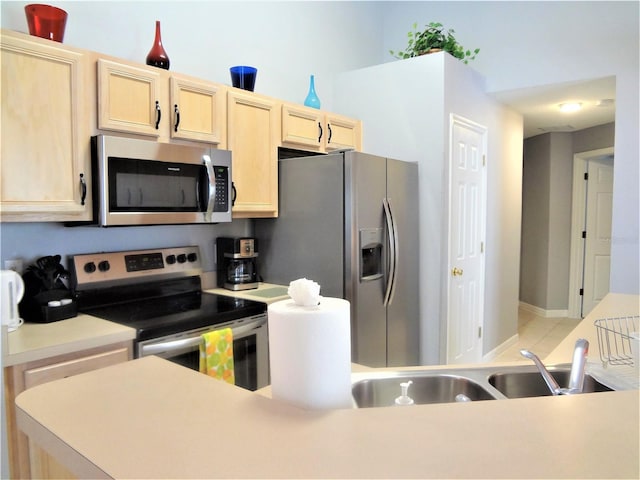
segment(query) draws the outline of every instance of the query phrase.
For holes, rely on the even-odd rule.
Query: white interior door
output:
[[[604,297],[609,291],[612,209],[613,177],[613,157],[600,158],[588,161],[588,174],[587,185],[584,272],[582,304],[582,317],[586,316]]]
[[[482,338],[484,291],[484,244],[486,196],[486,128],[452,114],[450,122],[450,154],[448,276],[447,329],[447,363],[468,363],[480,361],[482,357]]]

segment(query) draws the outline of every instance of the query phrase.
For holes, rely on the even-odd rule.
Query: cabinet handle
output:
[[[87,192],[87,187],[83,172],[79,174],[80,178],[81,196],[81,205],[84,206]]]
[[[176,118],[174,127],[174,131],[177,133],[180,122],[180,114],[179,109],[177,104],[175,104],[174,107],[175,118]]]
[[[328,138],[327,143],[330,143],[331,141],[332,135],[332,131],[330,123],[327,124],[328,128],[329,134]]]
[[[235,203],[237,195],[237,192],[234,181],[233,183],[232,181],[232,189],[233,193],[232,200],[232,208],[235,204]]]
[[[319,132],[318,142],[320,142],[323,135],[323,130],[321,122],[318,122]]]
[[[156,101],[155,107],[156,113],[156,118],[155,129],[157,130],[159,129],[159,125],[161,118],[161,111],[159,103],[159,101]]]

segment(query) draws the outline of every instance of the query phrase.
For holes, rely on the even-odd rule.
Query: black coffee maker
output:
[[[236,291],[241,290],[256,289],[258,285],[257,263],[258,251],[258,239],[245,237],[241,238],[221,237],[216,238],[217,264],[217,286]]]

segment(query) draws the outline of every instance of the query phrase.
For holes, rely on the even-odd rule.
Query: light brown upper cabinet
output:
[[[170,94],[172,114],[171,137],[187,140],[192,140],[216,144],[221,148],[226,147],[226,93],[227,87],[212,83],[195,80],[185,76],[173,74],[170,79]]]
[[[172,139],[190,140],[214,144],[221,148],[225,148],[226,130],[226,118],[225,86],[192,78],[185,75],[171,73],[165,70],[130,63],[98,58],[98,128],[153,137],[163,142],[168,142]]]
[[[87,80],[91,73],[91,60],[82,51],[66,47],[56,42],[9,31],[2,31],[0,38],[1,58],[1,141],[0,220],[5,221],[90,221],[92,216],[90,187],[91,183],[90,156],[90,114],[85,108],[90,102],[90,93],[85,89]]]
[[[280,125],[280,103],[273,99],[253,93],[231,88],[228,92],[227,127],[228,149],[232,151],[232,174],[236,197],[233,209],[233,218],[278,217],[278,169],[277,148],[279,143]]]
[[[362,136],[361,122],[347,117],[322,111],[312,108],[294,104],[284,103],[282,107],[282,126],[281,139],[282,145],[294,148],[324,152],[328,152],[340,149],[348,149],[361,150]]]

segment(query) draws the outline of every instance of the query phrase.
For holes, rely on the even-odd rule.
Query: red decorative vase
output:
[[[146,64],[149,65],[169,70],[170,62],[169,58],[162,44],[160,25],[160,21],[156,21],[156,25],[155,38],[154,43],[151,49],[146,58]]]

